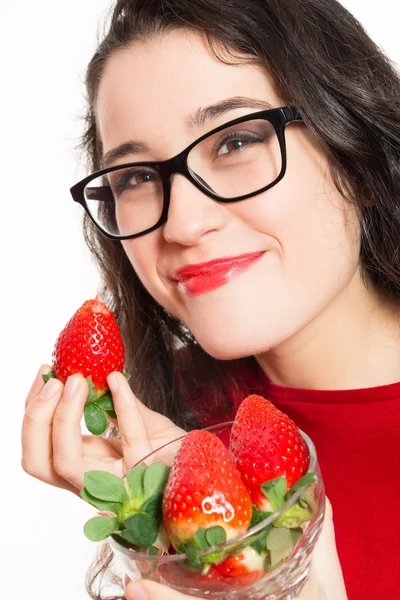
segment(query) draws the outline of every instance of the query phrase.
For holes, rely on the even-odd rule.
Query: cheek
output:
[[[320,153],[309,150],[295,154],[297,158],[290,161],[284,178],[274,187],[262,194],[237,205],[235,212],[251,228],[269,236],[277,257],[282,282],[286,282],[290,288],[301,288],[301,294],[307,293],[305,288],[308,284],[314,292],[319,286],[323,295],[323,289],[332,291],[332,286],[339,288],[349,279],[358,265],[360,232],[357,213],[339,193],[332,180],[327,162]]]
[[[157,263],[158,250],[157,231],[140,238],[122,241],[121,243],[128,258],[136,274],[144,286],[153,297],[158,281],[158,276],[156,267]]]
[[[165,251],[165,243],[163,239],[161,228],[145,236],[136,239],[123,241],[121,243],[128,258],[137,276],[145,288],[154,299],[170,313],[176,315],[176,297],[171,287],[170,283],[166,278],[166,274],[159,273],[157,266],[160,262],[160,259]]]

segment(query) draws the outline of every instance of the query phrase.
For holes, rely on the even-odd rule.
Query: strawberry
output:
[[[299,479],[306,473],[309,465],[309,450],[297,426],[288,416],[280,411],[270,402],[261,396],[251,395],[244,400],[239,407],[232,428],[229,448],[232,459],[244,482],[257,509],[263,511],[277,510],[278,506],[273,506],[261,489],[262,484],[283,477],[287,478],[284,493]]]
[[[231,460],[228,450],[222,441],[213,433],[203,430],[194,430],[186,435],[175,458],[163,497],[163,522],[168,536],[174,548],[181,552],[187,550],[187,546],[194,540],[197,551],[235,537],[245,532],[250,524],[252,513],[251,498]],[[213,562],[212,558],[207,562]]]
[[[265,572],[264,566],[265,558],[257,552],[252,547],[248,546],[243,549],[240,553],[229,557],[219,564],[212,566],[212,571],[216,572],[221,576],[225,578],[235,578],[235,585],[248,585],[258,580]]]
[[[119,371],[123,369],[125,359],[123,342],[118,325],[112,312],[100,301],[96,298],[85,302],[72,317],[61,332],[56,341],[53,353],[53,367],[54,375],[64,383],[71,374],[80,373],[85,377],[91,376],[94,388],[98,397],[102,396],[108,389],[106,378],[111,371]]]
[[[97,298],[85,302],[72,317],[58,336],[54,347],[52,372],[44,376],[45,381],[51,377],[56,377],[64,383],[70,375],[80,373],[87,379],[89,390],[85,412],[85,420],[89,430],[95,434],[103,433],[107,425],[107,416],[116,417],[112,403],[111,396],[106,394],[108,387],[106,378],[112,371],[121,371],[124,365],[125,357],[123,341],[113,313]]]

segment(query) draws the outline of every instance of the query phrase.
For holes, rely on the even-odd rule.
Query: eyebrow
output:
[[[188,129],[192,134],[196,128],[197,129],[204,125],[207,121],[212,120],[229,111],[240,108],[252,108],[261,110],[272,109],[272,105],[267,102],[262,100],[239,96],[235,96],[221,101],[215,104],[203,108],[199,108],[194,114],[188,116],[185,121]]]
[[[209,121],[215,119],[223,114],[238,108],[249,108],[261,110],[266,110],[274,108],[271,104],[263,100],[240,96],[236,96],[221,101],[209,106],[199,108],[192,114],[187,116],[185,120],[185,124],[189,132],[193,133]],[[101,160],[102,168],[106,168],[114,161],[120,158],[125,158],[133,154],[137,154],[149,152],[150,148],[145,142],[130,140],[112,149],[105,153]]]

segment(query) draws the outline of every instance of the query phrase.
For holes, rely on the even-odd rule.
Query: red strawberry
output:
[[[185,437],[174,461],[163,497],[163,522],[168,536],[173,546],[181,551],[194,537],[199,528],[208,529],[217,526],[223,527],[227,539],[231,539],[245,532],[249,526],[252,514],[252,508],[250,496],[231,460],[228,450],[220,439],[213,433],[202,430],[194,430]]]
[[[64,383],[69,375],[79,373],[86,377],[91,376],[92,381],[98,397],[102,396],[108,388],[106,376],[113,371],[119,371],[123,369],[125,359],[123,342],[118,325],[112,312],[101,302],[97,298],[85,302],[73,316],[61,332],[55,344],[53,352],[53,374]]]
[[[250,493],[253,502],[258,509],[264,511],[271,511],[271,505],[260,488],[262,484],[278,477],[286,477],[287,490],[307,471],[309,464],[309,450],[296,425],[288,416],[277,409],[272,403],[260,396],[253,395],[246,398],[240,405],[232,427],[229,450],[234,463]]]
[[[220,575],[226,578],[235,578],[235,585],[248,585],[258,580],[265,572],[264,567],[265,558],[248,545],[241,553],[229,557],[219,564],[212,566],[212,571],[216,572]]]
[[[113,313],[97,298],[85,302],[64,327],[56,341],[53,353],[53,367],[51,372],[43,376],[44,382],[52,377],[56,377],[64,383],[70,375],[80,373],[86,378],[89,390],[84,410],[85,423],[90,432],[96,435],[100,435],[106,430],[108,423],[108,417],[117,418],[106,379],[111,372],[123,370],[125,358],[124,347],[119,328]],[[128,380],[130,375],[125,375]]]

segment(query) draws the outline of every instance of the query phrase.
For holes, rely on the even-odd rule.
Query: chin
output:
[[[267,351],[273,344],[267,344],[264,336],[262,339],[256,339],[252,333],[248,331],[226,331],[218,335],[210,335],[210,332],[201,332],[197,335],[193,332],[196,340],[206,353],[218,360],[232,360],[254,355]],[[257,337],[261,337],[259,331]]]

